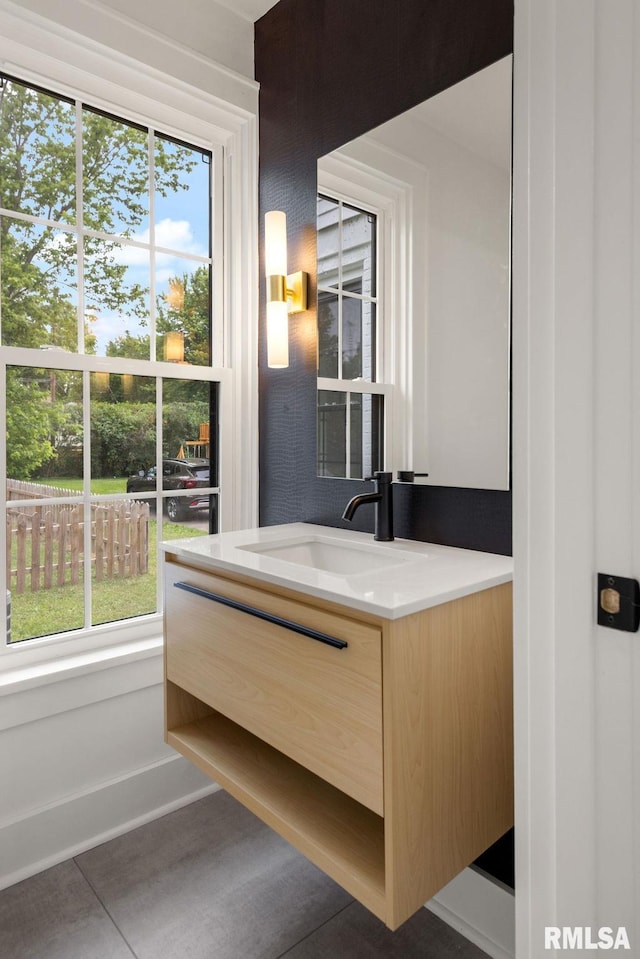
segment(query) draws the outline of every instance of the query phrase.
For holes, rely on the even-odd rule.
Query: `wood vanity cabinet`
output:
[[[219,570],[214,572],[168,553],[165,563],[165,639],[166,741],[284,837],[394,930],[513,824],[512,656],[511,583],[500,585],[396,619],[384,618]]]

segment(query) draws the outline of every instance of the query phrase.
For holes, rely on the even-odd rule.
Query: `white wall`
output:
[[[61,0],[19,0],[21,8],[38,14],[94,40],[173,73],[175,58],[168,58],[154,50],[153,39],[163,37],[176,46],[198,54],[205,60],[215,62],[252,79],[254,74],[253,41],[253,23],[213,0],[191,0],[178,6],[172,0]]]
[[[640,955],[640,642],[638,635],[596,626],[596,572],[640,577],[640,437],[640,344],[639,329],[640,169],[636,150],[640,134],[640,15],[634,0],[516,0],[514,207],[514,433],[517,955],[519,959],[556,954],[544,949],[544,926],[595,926],[626,926],[633,956]]]
[[[429,472],[429,485],[495,489],[508,488],[510,271],[510,156],[505,156],[505,167],[497,166],[422,123],[411,120],[411,113],[388,123],[368,137],[419,165],[423,171],[422,185],[413,188],[413,325],[421,333],[415,337],[414,384],[424,383],[426,392],[422,414],[416,405],[413,415],[420,427],[414,433],[414,470]]]
[[[3,775],[0,796],[0,889],[209,792],[214,787],[193,766],[164,745],[162,725],[162,663],[155,643],[135,658],[112,664],[99,671],[59,679],[37,680],[0,689],[0,769]]]
[[[34,643],[0,652],[0,887],[8,885],[214,789],[213,783],[163,743],[161,624],[157,622],[138,638],[119,630],[118,643],[99,651],[73,637],[60,648],[60,658],[47,661]],[[19,76],[22,68],[56,90],[55,76],[73,88],[74,76],[94,78],[84,89],[109,97],[116,88],[134,89],[140,103],[162,102],[164,110],[183,117],[188,106],[210,135],[225,143],[227,165],[234,168],[226,189],[240,225],[230,242],[227,260],[230,310],[249,327],[255,314],[257,174],[256,139],[257,85],[189,49],[210,44],[250,75],[253,60],[252,31],[242,20],[229,32],[230,11],[211,3],[199,5],[197,21],[174,13],[151,32],[89,0],[24,0],[18,5],[0,0],[0,67]],[[236,373],[247,407],[235,395],[228,401],[248,423],[253,391],[248,373]],[[155,14],[169,4],[129,3],[131,13]],[[232,330],[235,351],[247,353],[239,323]],[[164,38],[158,31],[164,27],[172,35]],[[39,18],[38,11],[49,14],[53,20]],[[177,45],[172,36],[175,29],[180,31]],[[250,463],[245,474],[256,475]],[[70,34],[68,25],[84,35]],[[170,85],[160,85],[170,75]]]

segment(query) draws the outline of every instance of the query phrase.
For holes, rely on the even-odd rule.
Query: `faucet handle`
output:
[[[416,472],[409,470],[402,471],[398,471],[398,482],[402,482],[413,483],[416,477],[428,477],[429,473]]]
[[[372,476],[367,476],[363,478],[366,481],[376,481],[384,483],[391,483],[393,479],[393,475],[391,472],[383,471],[375,471]]]

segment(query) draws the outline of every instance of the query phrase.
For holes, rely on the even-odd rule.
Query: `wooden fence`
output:
[[[7,513],[7,588],[20,593],[82,582],[85,555],[84,532],[84,511],[82,505],[58,504],[37,505],[9,507]],[[97,580],[137,576],[148,572],[148,538],[149,504],[141,502],[122,501],[91,505],[91,560]],[[61,496],[76,495],[70,491],[56,491]],[[36,484],[21,484],[36,487],[43,496],[43,487]],[[26,490],[22,488],[19,499],[27,499]],[[49,488],[45,488],[45,496],[49,496]]]
[[[32,482],[7,479],[6,486],[6,499],[10,509],[11,502],[19,500],[21,504],[17,511],[29,516],[38,512],[43,508],[37,504],[37,500],[59,498],[78,498],[79,490],[65,489]],[[58,521],[59,513],[70,508],[69,504],[50,504],[46,507],[51,511],[55,523]],[[33,501],[33,505],[25,503],[28,499]]]

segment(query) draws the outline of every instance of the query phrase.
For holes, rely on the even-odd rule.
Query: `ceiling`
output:
[[[226,8],[240,16],[252,22],[257,20],[272,7],[276,4],[277,0],[216,0],[217,4]]]

